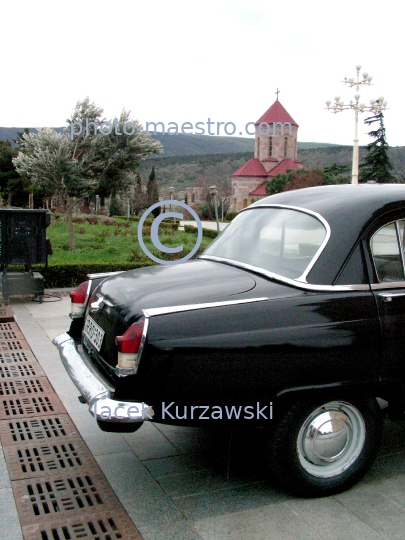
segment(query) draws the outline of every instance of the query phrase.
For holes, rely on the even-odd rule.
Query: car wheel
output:
[[[340,492],[354,485],[370,468],[378,452],[382,436],[382,417],[376,399],[339,399],[325,400],[321,402],[297,401],[290,407],[278,422],[268,438],[267,455],[269,473],[289,491],[301,496],[310,497],[326,496]]]

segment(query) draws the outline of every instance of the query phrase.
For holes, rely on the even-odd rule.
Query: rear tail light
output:
[[[131,325],[122,336],[117,336],[115,341],[118,349],[118,357],[117,374],[123,374],[136,373],[138,366],[143,343],[142,338],[146,330],[145,320],[142,320]]]
[[[76,318],[80,317],[84,315],[86,301],[87,299],[90,286],[90,281],[85,281],[78,286],[74,291],[70,292],[71,302],[71,312],[70,314],[71,318]]]

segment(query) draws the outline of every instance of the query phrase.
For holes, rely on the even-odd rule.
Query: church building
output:
[[[255,142],[254,157],[232,174],[231,211],[239,211],[259,199],[267,196],[266,187],[268,180],[280,173],[284,173],[289,169],[299,169],[305,167],[297,158],[297,137],[298,125],[278,100],[278,92],[277,99],[273,104],[259,119],[255,124]]]

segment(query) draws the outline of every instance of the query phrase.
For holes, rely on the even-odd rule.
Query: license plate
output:
[[[88,316],[84,325],[83,332],[90,342],[95,348],[98,352],[100,351],[105,332],[90,316]]]

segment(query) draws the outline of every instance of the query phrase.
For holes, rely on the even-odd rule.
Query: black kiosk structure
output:
[[[50,224],[51,217],[48,210],[0,209],[0,261],[2,273],[1,280],[1,296],[7,301],[10,296],[17,295],[35,295],[41,301],[44,294],[45,282],[43,276],[31,267],[35,264],[48,264],[48,254],[52,254],[50,242],[46,237],[46,229]],[[9,267],[14,265],[23,266],[25,270],[14,271]]]

